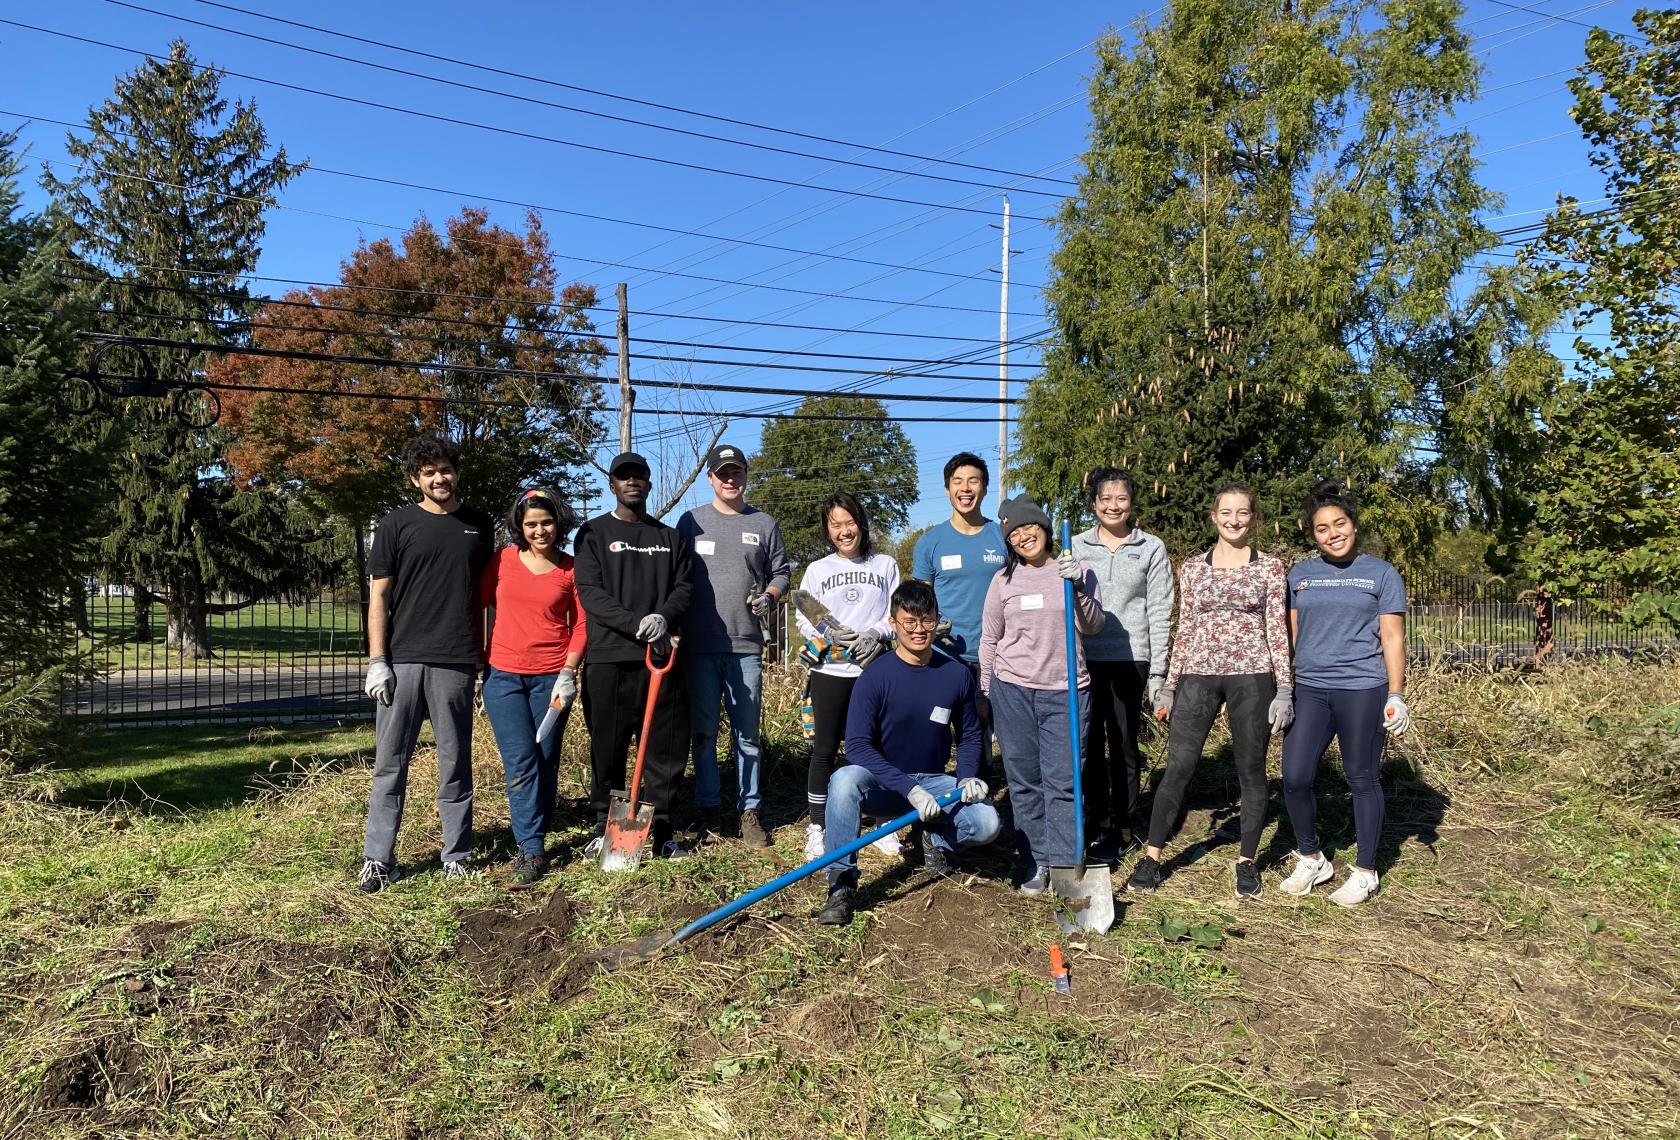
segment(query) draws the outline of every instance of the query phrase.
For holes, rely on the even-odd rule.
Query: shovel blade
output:
[[[603,871],[633,871],[639,867],[651,833],[654,815],[653,805],[644,803],[632,805],[624,792],[614,791],[611,797],[599,865]]]
[[[1077,930],[1102,933],[1112,928],[1115,916],[1111,874],[1106,865],[1051,868],[1050,884],[1052,891],[1064,904],[1056,917],[1064,932],[1071,933]]]

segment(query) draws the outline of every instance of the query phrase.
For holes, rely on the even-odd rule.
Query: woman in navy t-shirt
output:
[[[1384,810],[1379,774],[1384,732],[1400,735],[1409,727],[1410,716],[1402,694],[1405,664],[1403,583],[1392,564],[1358,551],[1358,514],[1354,501],[1334,482],[1316,486],[1303,509],[1301,521],[1319,548],[1321,556],[1295,564],[1288,572],[1289,623],[1294,644],[1294,721],[1283,741],[1283,787],[1285,803],[1297,840],[1297,864],[1278,889],[1292,895],[1304,895],[1333,877],[1333,866],[1318,848],[1314,783],[1319,763],[1334,736],[1340,745],[1344,776],[1352,794],[1357,840],[1357,865],[1330,899],[1347,908],[1363,902],[1379,889],[1375,863]]]

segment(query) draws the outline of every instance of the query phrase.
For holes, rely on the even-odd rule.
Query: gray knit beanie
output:
[[[1023,525],[1038,524],[1044,528],[1047,536],[1051,535],[1051,520],[1043,509],[1024,493],[1004,502],[1000,508],[1000,529],[1006,542],[1013,531]]]

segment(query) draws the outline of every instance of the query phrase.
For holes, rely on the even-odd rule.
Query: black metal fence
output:
[[[167,605],[126,588],[93,586],[76,614],[67,616],[65,632],[99,669],[97,680],[64,688],[59,705],[66,716],[113,725],[198,722],[223,725],[370,718],[373,704],[360,691],[366,655],[360,588],[350,573],[298,595],[268,599],[212,598],[205,623],[209,657],[183,657],[170,643]],[[1635,627],[1623,619],[1628,598],[1614,595],[1563,602],[1538,589],[1504,582],[1441,575],[1408,579],[1407,637],[1410,655],[1420,662],[1464,663],[1495,668],[1524,667],[1558,656],[1680,650],[1680,638],[1672,628]],[[783,613],[770,627],[767,650],[773,660],[785,662],[799,635]]]

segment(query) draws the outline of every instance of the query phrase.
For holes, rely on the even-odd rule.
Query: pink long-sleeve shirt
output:
[[[983,605],[980,655],[982,691],[989,694],[993,677],[1011,684],[1037,690],[1062,690],[1067,687],[1066,630],[1063,581],[1054,558],[1038,568],[1018,564],[1010,578],[1000,571],[992,579]],[[1076,629],[1080,635],[1091,635],[1103,629],[1104,619],[1096,574],[1081,561],[1082,582],[1074,589]],[[1089,680],[1081,637],[1076,638],[1077,688],[1088,688]]]
[[[1184,560],[1180,569],[1179,617],[1166,684],[1174,688],[1182,674],[1221,676],[1271,673],[1279,686],[1293,683],[1286,617],[1286,572],[1281,562],[1273,556],[1256,552],[1247,564],[1229,569],[1214,568],[1207,553]]]

